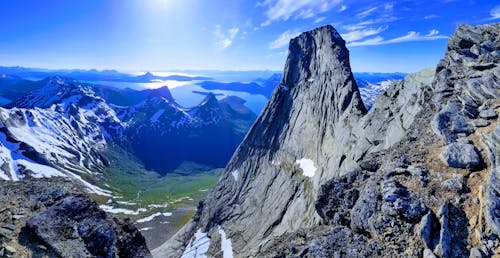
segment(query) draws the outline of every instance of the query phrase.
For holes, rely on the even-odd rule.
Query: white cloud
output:
[[[426,41],[442,39],[447,39],[448,37],[443,35],[439,35],[439,31],[432,29],[429,33],[425,35],[421,35],[420,33],[413,31],[408,32],[408,34],[403,36],[391,39],[386,40],[385,41],[383,37],[379,36],[361,41],[357,41],[349,43],[348,46],[352,47],[357,46],[366,46],[381,45],[399,43],[403,42],[418,41]]]
[[[344,11],[348,8],[346,5],[342,5],[338,11],[340,13]]]
[[[267,20],[262,23],[261,26],[265,26],[269,25],[273,22],[279,20],[285,21],[291,18],[300,19],[312,18],[321,13],[328,11],[335,6],[342,2],[342,0],[265,0],[256,4],[258,5],[256,6],[266,8],[265,13]]]
[[[299,35],[300,33],[301,32],[288,30],[279,35],[277,39],[270,43],[269,47],[271,48],[269,49],[276,49],[284,47],[288,45],[290,40],[291,39]]]
[[[497,6],[493,8],[490,12],[491,18],[489,19],[493,20],[498,19],[500,18],[500,5],[497,5]]]
[[[426,19],[426,20],[439,18],[441,16],[439,16],[435,14],[430,14],[432,15],[428,15],[423,18]]]
[[[400,19],[396,17],[391,15],[385,15],[373,19],[369,19],[355,24],[345,25],[344,24],[343,28],[350,31],[353,30],[358,30],[363,29],[370,25],[385,24],[398,20]]]
[[[214,35],[216,39],[216,43],[217,47],[221,49],[225,49],[232,45],[233,41],[236,37],[238,35],[239,29],[238,27],[234,27],[229,29],[225,31],[222,29],[220,25],[216,25],[214,32]]]
[[[344,40],[348,42],[351,42],[360,40],[369,36],[377,35],[388,28],[388,26],[381,26],[381,27],[374,29],[365,29],[353,30],[347,33],[342,33],[341,35]]]
[[[435,29],[432,29],[429,33],[425,35],[425,36],[429,37],[434,36],[439,34],[439,31]]]
[[[378,7],[375,7],[371,8],[357,14],[358,18],[364,18],[368,16],[378,9]]]
[[[325,17],[319,17],[313,21],[315,22],[313,23],[319,23],[325,20],[327,18]]]

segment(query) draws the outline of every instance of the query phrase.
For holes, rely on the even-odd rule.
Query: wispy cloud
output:
[[[262,23],[261,26],[265,26],[269,25],[273,22],[279,20],[285,21],[291,18],[300,19],[312,18],[319,14],[329,11],[332,8],[342,2],[342,0],[265,0],[256,4],[258,5],[256,6],[266,8],[265,13],[267,20]]]
[[[360,18],[364,18],[370,15],[378,9],[378,7],[373,7],[369,9],[368,9],[357,14],[357,17]]]
[[[381,26],[375,29],[365,29],[353,30],[347,33],[341,33],[342,38],[346,41],[349,42],[357,41],[370,36],[376,35],[380,33],[388,28],[388,26]]]
[[[383,37],[379,36],[361,41],[357,41],[348,43],[348,46],[352,47],[359,46],[367,46],[382,45],[398,43],[404,42],[419,41],[426,41],[443,39],[447,39],[449,37],[442,35],[440,35],[438,30],[432,29],[428,34],[422,35],[420,33],[413,31],[408,32],[408,34],[403,36],[390,39],[386,40],[385,41]]]
[[[346,10],[347,10],[348,7],[346,5],[342,5],[338,11],[340,13]]]
[[[216,39],[216,43],[217,47],[221,49],[225,49],[232,45],[233,41],[236,37],[238,35],[239,29],[238,27],[234,27],[226,30],[224,31],[221,27],[220,25],[215,25],[214,35]]]
[[[431,14],[431,15],[424,16],[424,20],[425,18],[426,20],[439,18],[441,16],[439,16],[435,14]]]
[[[500,18],[500,5],[497,5],[497,6],[493,8],[490,12],[490,17],[491,15],[490,19],[492,20],[495,20]]]
[[[314,22],[315,23],[319,23],[325,20],[327,18],[325,17],[319,17],[315,19]]]
[[[288,45],[290,40],[291,39],[299,35],[301,33],[300,32],[296,30],[294,31],[287,30],[278,36],[276,40],[272,41],[269,45],[269,48],[272,49],[276,49],[284,47]]]
[[[369,26],[378,25],[382,25],[399,20],[399,18],[391,15],[392,14],[385,14],[381,16],[376,18],[375,18],[362,21],[355,24],[350,24],[342,26],[344,29],[350,31],[363,29]]]

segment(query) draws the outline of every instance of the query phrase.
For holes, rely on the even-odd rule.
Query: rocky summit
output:
[[[203,255],[211,257],[437,257],[491,257],[500,254],[500,166],[500,127],[497,120],[500,107],[500,23],[480,26],[461,25],[450,38],[445,55],[436,68],[421,71],[393,84],[377,98],[370,110],[366,110],[350,68],[348,51],[344,41],[332,26],[325,26],[304,33],[290,41],[289,52],[282,79],[266,107],[232,158],[215,188],[200,202],[196,213],[190,222],[170,240],[152,252],[155,257],[195,257]]]

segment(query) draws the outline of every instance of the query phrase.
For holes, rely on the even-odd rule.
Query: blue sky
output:
[[[333,24],[348,43],[353,70],[360,72],[410,72],[435,65],[444,54],[447,38],[460,23],[481,24],[500,21],[500,3],[496,1],[442,0],[387,1],[307,0],[263,0],[259,1],[233,0],[89,0],[82,1],[64,0],[41,1],[40,0],[0,1],[0,65],[53,68],[116,69],[124,71],[191,69],[252,70],[282,70],[286,57],[286,52],[289,39],[303,31],[327,24]]]

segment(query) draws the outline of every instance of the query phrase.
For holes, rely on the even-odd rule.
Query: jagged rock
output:
[[[461,115],[461,108],[458,103],[449,103],[437,114],[433,122],[432,127],[442,138],[445,142],[452,143],[458,139],[457,134],[460,133],[471,134],[475,130],[473,126],[469,123],[465,115]]]
[[[266,108],[231,160],[217,185],[200,204],[195,217],[172,239],[153,253],[159,257],[166,253],[173,257],[181,256],[185,245],[193,241],[194,232],[206,232],[208,239],[220,224],[232,240],[234,257],[259,256],[278,256],[335,257],[350,256],[467,257],[472,246],[488,248],[487,240],[479,239],[477,243],[469,243],[469,220],[478,222],[480,209],[466,207],[472,193],[479,192],[477,178],[469,174],[459,193],[445,190],[447,186],[458,190],[457,182],[442,182],[441,174],[453,170],[436,160],[435,149],[446,146],[440,157],[448,166],[462,168],[478,168],[485,163],[496,169],[499,146],[497,134],[487,137],[486,127],[476,130],[473,121],[477,119],[483,106],[498,99],[498,68],[494,58],[500,47],[500,24],[481,26],[460,26],[450,40],[445,56],[434,72],[427,70],[407,77],[404,81],[395,83],[377,99],[368,113],[361,106],[358,92],[348,66],[348,52],[335,30],[329,26],[307,32],[292,40],[282,82],[276,88]],[[500,203],[497,170],[493,169],[489,176],[483,200],[486,225],[494,232],[498,232]],[[305,176],[305,171],[294,164],[303,158],[311,162],[314,172]],[[472,143],[488,145],[488,162],[484,162]],[[352,177],[352,172],[361,170],[363,177]],[[441,207],[436,220],[431,210]],[[235,181],[231,173],[237,169],[240,175]],[[366,248],[368,243],[375,248]]]
[[[425,249],[423,253],[423,258],[437,258],[433,252],[429,249]]]
[[[8,245],[7,244],[4,248],[6,254],[11,255],[17,253],[17,249],[14,247]]]
[[[474,145],[467,143],[455,142],[448,145],[445,149],[438,157],[447,165],[451,167],[458,168],[475,168],[481,164],[481,159],[474,146]]]
[[[459,191],[463,189],[463,176],[459,174],[453,174],[452,177],[442,182],[441,185],[446,189],[455,191]]]
[[[429,172],[423,168],[419,167],[410,166],[406,169],[414,176],[416,176],[420,177],[421,186],[426,187],[429,181],[428,175],[429,177]]]
[[[484,120],[481,119],[481,120],[474,121],[473,124],[476,127],[485,127],[491,124],[489,123],[491,122]]]
[[[435,215],[430,209],[427,214],[423,217],[420,223],[419,230],[420,236],[424,242],[427,248],[427,249],[434,250],[437,245],[438,245],[439,241],[440,224]]]
[[[464,211],[447,201],[440,209],[438,215],[441,226],[441,230],[439,240],[439,244],[436,252],[440,255],[446,257],[465,257],[469,256],[469,251],[467,247],[468,225],[468,220]]]
[[[106,257],[124,257],[119,247],[130,249],[131,247],[124,246],[123,239],[119,237],[115,231],[116,225],[111,219],[107,217],[106,213],[98,208],[97,204],[88,198],[81,196],[70,196],[61,200],[49,208],[45,211],[30,218],[27,225],[36,235],[46,243],[60,255],[64,257],[68,256],[83,257],[95,256]],[[132,246],[143,252],[137,254],[148,256],[149,253],[145,244],[144,237]],[[128,249],[125,253],[131,253]],[[135,233],[138,234],[137,228]]]
[[[491,165],[492,168],[487,180],[487,188],[486,188],[484,201],[485,205],[484,213],[486,221],[496,235],[500,237],[500,126],[499,124],[488,138],[487,145],[488,154]]]
[[[361,235],[357,235],[346,227],[336,227],[332,228],[326,227],[315,227],[310,230],[301,230],[296,233],[289,233],[279,237],[269,245],[265,249],[261,254],[261,257],[375,257],[381,254],[390,255],[390,252],[384,252],[380,243],[372,241]]]
[[[351,211],[351,228],[356,231],[360,232],[369,233],[373,236],[375,236],[379,233],[374,231],[373,218],[378,214],[376,214],[379,209],[379,200],[381,199],[380,188],[377,181],[371,178],[366,184],[357,201]]]
[[[411,222],[420,220],[421,217],[427,212],[427,208],[422,202],[415,194],[410,192],[403,186],[398,182],[391,179],[383,181],[382,186],[383,199],[384,201],[380,209],[385,213],[392,216],[400,216],[406,220]]]
[[[470,253],[470,254],[469,258],[482,258],[483,256],[481,252],[482,251],[480,251],[476,248],[471,248]]]
[[[315,201],[321,182],[348,171],[340,171],[336,168],[352,168],[356,165],[352,156],[363,154],[339,149],[331,144],[355,149],[350,143],[351,125],[367,112],[349,65],[349,54],[344,41],[332,26],[325,26],[305,33],[290,41],[289,53],[280,86],[276,88],[266,107],[229,162],[221,179],[213,190],[205,199],[208,204],[202,212],[201,221],[197,227],[205,229],[218,224],[223,226],[228,236],[232,236],[233,250],[239,254],[251,255],[257,253],[259,243],[288,231],[315,224],[321,220],[314,210]],[[303,158],[313,164],[314,170],[312,177],[305,176],[294,164]],[[231,174],[235,170],[239,171],[242,180],[235,181]],[[183,251],[167,249],[161,252],[175,253]],[[346,157],[344,153],[352,153],[351,157]],[[183,235],[187,240],[192,237]],[[308,139],[305,145],[303,139]]]
[[[331,180],[322,185],[316,201],[315,207],[324,224],[350,225],[350,211],[355,204],[359,196],[359,191],[355,186],[359,184],[360,178],[366,177],[363,171],[355,171],[336,179]]]
[[[9,228],[5,228],[1,227],[0,230],[0,239],[3,238],[7,239],[11,239],[12,238],[13,230]]]
[[[484,110],[480,111],[479,115],[481,118],[490,119],[494,119],[498,117],[498,115],[495,111],[491,109],[486,109],[488,110]]]

